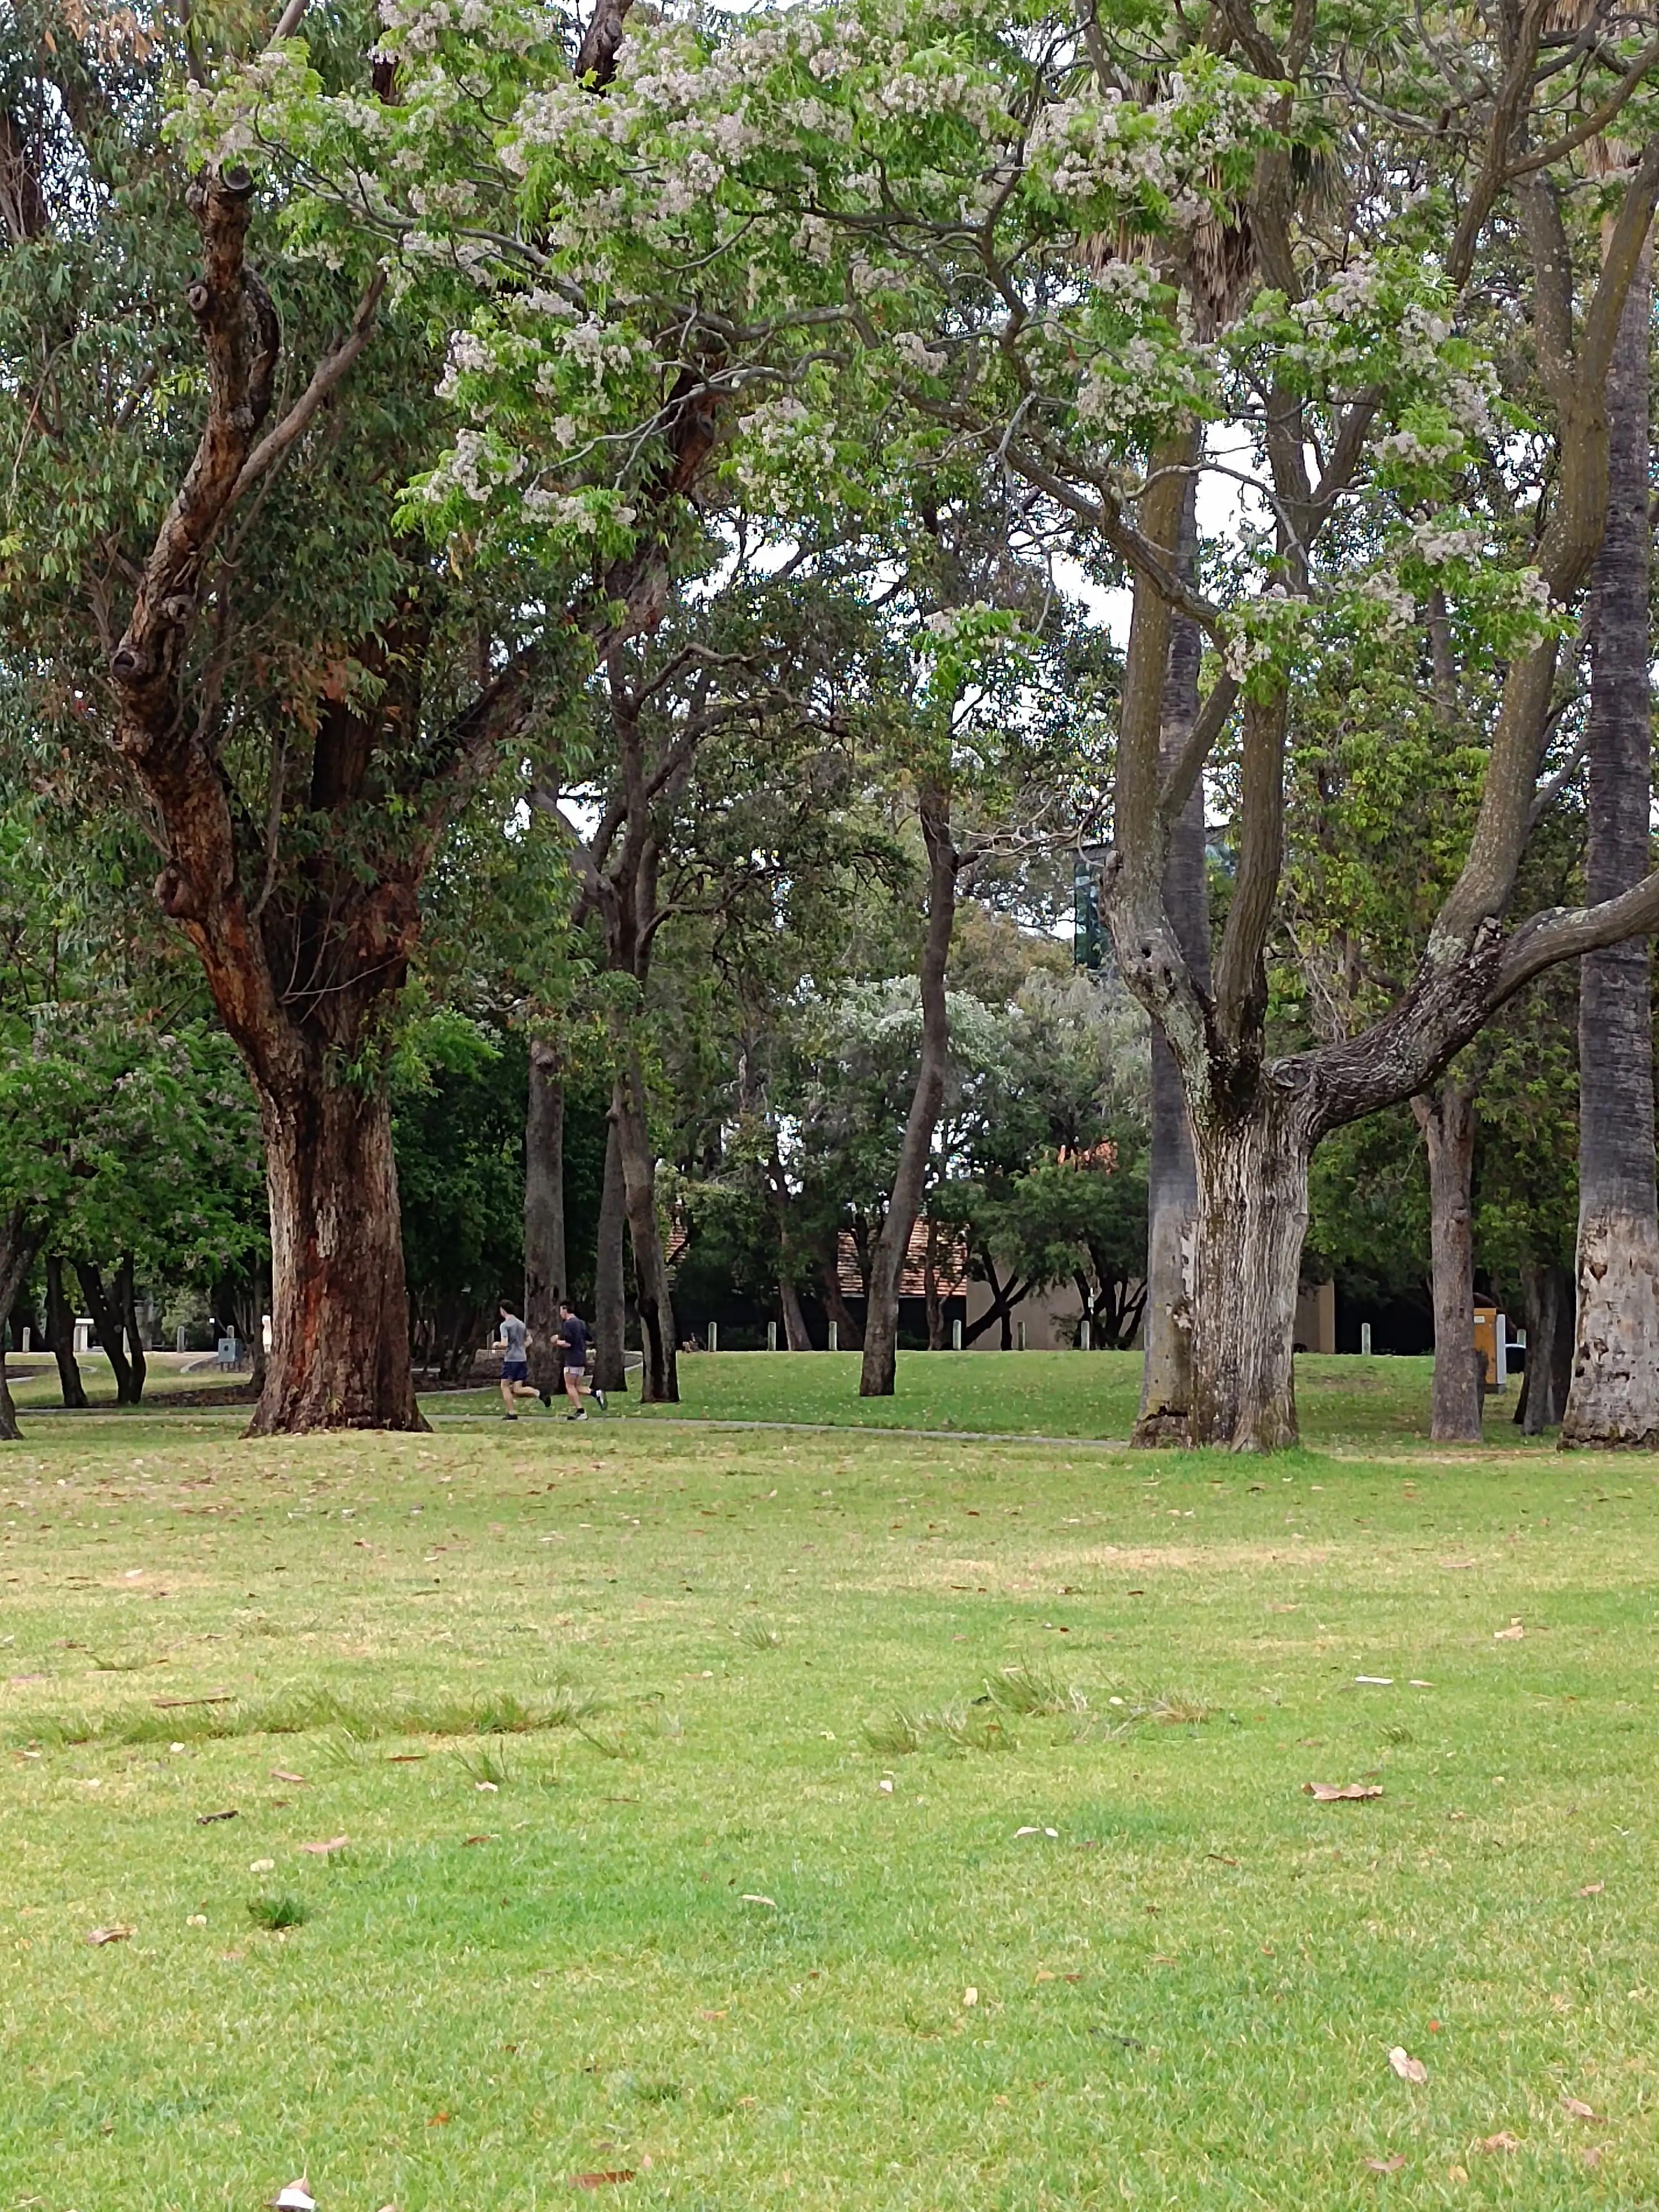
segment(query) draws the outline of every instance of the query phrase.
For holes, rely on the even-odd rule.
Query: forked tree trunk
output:
[[[610,1393],[626,1391],[625,1327],[626,1316],[623,1256],[626,1209],[620,1146],[614,1115],[609,1122],[596,1244],[594,1310],[595,1384]]]
[[[1198,1185],[1186,1100],[1176,1058],[1154,1018],[1151,1039],[1151,1118],[1148,1172],[1148,1244],[1141,1400],[1131,1443],[1148,1447],[1188,1441],[1192,1354],[1192,1256]],[[1200,778],[1173,827],[1164,881],[1164,904],[1182,951],[1201,988],[1209,988],[1211,968],[1203,786]],[[1183,744],[1198,711],[1202,641],[1195,623],[1177,617],[1173,624],[1163,702],[1160,754],[1166,767]],[[1194,498],[1189,495],[1183,513],[1181,546],[1183,568],[1191,568],[1196,541]]]
[[[529,1333],[528,1362],[531,1380],[538,1389],[552,1392],[562,1389],[556,1340],[559,1324],[558,1307],[568,1291],[564,1200],[563,1146],[565,1097],[561,1063],[555,1046],[545,1039],[535,1039],[530,1046],[526,1137],[524,1225],[525,1318]]]
[[[1537,1435],[1560,1422],[1566,1405],[1571,1376],[1574,1346],[1574,1297],[1571,1271],[1553,1263],[1528,1263],[1521,1270],[1526,1356],[1522,1382],[1514,1419],[1526,1435]]]
[[[5,1371],[5,1350],[9,1339],[11,1315],[38,1247],[38,1237],[30,1230],[23,1207],[15,1206],[7,1215],[0,1216],[0,1441],[17,1441],[20,1433]]]
[[[617,1131],[630,1244],[634,1255],[636,1303],[640,1318],[642,1351],[641,1403],[678,1402],[675,1325],[665,1249],[657,1212],[654,1158],[648,1136],[643,1073],[637,1049],[629,1048],[613,1092],[613,1126]]]
[[[1576,1351],[1561,1443],[1649,1449],[1659,1444],[1659,1206],[1656,1202],[1650,943],[1638,939],[1585,956],[1580,969],[1580,1195]],[[1588,897],[1595,902],[1629,889],[1649,872],[1651,738],[1650,683],[1649,326],[1652,301],[1650,261],[1630,291],[1609,379],[1609,495],[1606,532],[1595,568],[1589,747]]]
[[[1432,1298],[1435,1343],[1430,1431],[1435,1442],[1480,1442],[1481,1436],[1481,1368],[1474,1348],[1474,1215],[1472,1189],[1475,1123],[1473,1094],[1449,1073],[1432,1091],[1413,1098],[1413,1111],[1425,1138],[1429,1174]]]
[[[1193,1129],[1199,1197],[1194,1234],[1192,1374],[1188,1438],[1193,1446],[1224,1445],[1238,1450],[1273,1450],[1297,1442],[1293,1368],[1293,1336],[1302,1249],[1307,1224],[1310,1146],[1298,1122],[1279,1096],[1263,1085],[1255,1110],[1242,1117],[1206,1116]]]
[[[58,1372],[62,1402],[66,1408],[83,1409],[88,1406],[88,1399],[74,1349],[74,1315],[64,1288],[62,1257],[50,1253],[46,1261],[48,1334]]]
[[[106,1292],[99,1267],[87,1259],[77,1259],[74,1264],[83,1302],[96,1328],[100,1346],[108,1360],[116,1386],[116,1401],[118,1406],[133,1402],[132,1375],[125,1352],[125,1316],[118,1302]]]
[[[273,1328],[265,1383],[248,1432],[270,1435],[322,1428],[426,1429],[414,1389],[391,1114],[386,1097],[376,1088],[331,1082],[320,1068],[311,1082],[261,1099],[272,1244]]]
[[[860,1395],[864,1397],[891,1395],[895,1387],[900,1280],[915,1224],[920,1212],[928,1160],[944,1097],[950,1054],[946,969],[956,908],[957,858],[951,838],[949,793],[936,783],[924,782],[919,794],[919,809],[929,870],[927,921],[920,972],[921,1039],[916,1083],[907,1119],[892,1192],[869,1267]]]

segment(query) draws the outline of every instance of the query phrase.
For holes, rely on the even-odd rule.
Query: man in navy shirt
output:
[[[588,1328],[569,1303],[560,1303],[560,1328],[556,1341],[561,1352],[564,1389],[573,1409],[565,1418],[574,1420],[586,1419],[587,1414],[580,1398],[585,1381],[588,1346]],[[595,1385],[592,1394],[601,1412],[606,1411],[605,1393]],[[545,1395],[550,1404],[550,1393]]]

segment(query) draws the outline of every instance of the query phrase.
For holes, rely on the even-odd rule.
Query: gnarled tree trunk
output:
[[[1151,1031],[1151,1106],[1148,1170],[1148,1245],[1141,1398],[1131,1442],[1143,1447],[1187,1442],[1191,1371],[1193,1248],[1199,1188],[1191,1131],[1179,1066],[1155,1017]],[[1164,900],[1171,926],[1196,983],[1207,991],[1211,977],[1204,791],[1200,777],[1172,827],[1164,880]],[[1178,617],[1172,623],[1162,713],[1159,759],[1166,774],[1190,732],[1198,711],[1202,641],[1196,623]],[[1183,574],[1191,572],[1196,547],[1195,489],[1185,500],[1179,550]]]
[[[1268,1085],[1262,1085],[1250,1111],[1235,1115],[1211,1112],[1193,1117],[1199,1201],[1194,1227],[1193,1317],[1189,1440],[1194,1446],[1222,1444],[1238,1450],[1276,1450],[1297,1441],[1292,1345],[1302,1249],[1308,1219],[1308,1173],[1311,1146],[1303,1116]]]
[[[562,1066],[556,1048],[549,1040],[537,1038],[530,1045],[526,1137],[524,1226],[525,1317],[529,1333],[529,1377],[539,1389],[555,1393],[562,1388],[556,1346],[560,1304],[568,1295],[563,1152],[565,1097]]]
[[[812,1348],[811,1338],[798,1288],[787,1274],[780,1276],[777,1287],[787,1349],[792,1352],[807,1352]]]
[[[918,1073],[885,1218],[872,1254],[869,1273],[860,1395],[892,1395],[895,1385],[900,1279],[922,1199],[928,1158],[944,1097],[948,1067],[949,1030],[946,981],[948,956],[955,915],[958,860],[951,836],[949,794],[940,784],[925,780],[918,793],[918,807],[928,862],[928,908],[920,975],[921,1036]]]
[[[74,1347],[74,1314],[64,1289],[62,1257],[52,1252],[46,1259],[48,1334],[58,1372],[62,1402],[66,1408],[83,1409],[88,1403]]]
[[[1650,942],[1642,937],[1586,955],[1580,969],[1580,1159],[1577,1341],[1561,1443],[1652,1449],[1659,1444],[1659,1204],[1656,1200]],[[1650,677],[1649,345],[1652,293],[1650,259],[1628,295],[1608,386],[1610,436],[1607,526],[1595,568],[1589,746],[1588,897],[1610,898],[1639,883],[1650,866],[1651,733]]]
[[[608,1393],[626,1391],[625,1326],[626,1322],[623,1241],[626,1226],[626,1205],[619,1139],[614,1114],[609,1122],[596,1244],[594,1310],[595,1384]]]
[[[114,1293],[118,1320],[125,1333],[131,1381],[131,1403],[141,1403],[147,1379],[147,1360],[137,1307],[134,1256],[130,1253],[124,1256],[115,1280]]]
[[[630,1244],[634,1255],[636,1304],[640,1318],[642,1351],[641,1400],[643,1403],[678,1402],[679,1399],[674,1316],[665,1249],[656,1205],[655,1161],[648,1135],[643,1071],[637,1048],[629,1045],[613,1091],[612,1116],[617,1134]]]
[[[1413,1098],[1413,1111],[1425,1138],[1429,1170],[1432,1297],[1435,1341],[1431,1415],[1431,1439],[1437,1442],[1480,1442],[1481,1436],[1481,1365],[1474,1346],[1474,1216],[1472,1188],[1475,1121],[1473,1092],[1449,1073],[1433,1091]]]
[[[390,1108],[381,1089],[331,1080],[328,1069],[318,1066],[307,1080],[260,1097],[270,1212],[273,1286],[272,1337],[265,1383],[249,1433],[270,1434],[325,1428],[425,1429],[415,1395]]]

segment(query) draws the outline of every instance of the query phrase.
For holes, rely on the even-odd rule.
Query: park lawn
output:
[[[15,1402],[21,1410],[61,1407],[61,1388],[55,1362],[50,1354],[9,1352],[6,1360],[9,1384]],[[148,1368],[145,1386],[146,1399],[163,1398],[182,1392],[233,1392],[247,1382],[246,1374],[225,1375],[208,1364],[191,1371],[153,1358]],[[116,1396],[114,1377],[106,1354],[94,1351],[78,1355],[77,1364],[88,1399],[94,1406],[114,1407]]]
[[[682,1401],[677,1407],[644,1408],[618,1398],[615,1410],[658,1419],[780,1421],[1127,1440],[1136,1414],[1142,1366],[1139,1352],[900,1352],[891,1398],[859,1398],[857,1354],[743,1352],[683,1355],[678,1364]],[[1297,1361],[1298,1407],[1304,1438],[1312,1445],[1360,1441],[1379,1447],[1423,1442],[1427,1437],[1432,1359],[1301,1355]],[[493,1390],[436,1395],[426,1401],[429,1411],[499,1413],[499,1395]],[[1512,1427],[1517,1377],[1508,1393],[1487,1401],[1487,1429],[1496,1441],[1522,1443]]]
[[[629,2208],[826,2207],[914,2212],[1034,2208],[1644,2207],[1659,2192],[1659,1929],[1651,1910],[1659,1462],[1513,1453],[1154,1459],[1054,1446],[535,1422],[412,1437],[241,1443],[214,1416],[43,1421],[0,1462],[0,1754],[9,1863],[0,1911],[0,2203],[57,2212],[252,2210],[305,2168],[322,2212],[526,2212],[571,2202],[581,2175]],[[1380,1785],[1376,1802],[1314,1802],[1305,1782]],[[1390,2070],[1395,2045],[1427,2067],[1421,2086]]]

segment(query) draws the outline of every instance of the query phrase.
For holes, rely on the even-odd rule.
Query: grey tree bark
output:
[[[1656,1197],[1650,943],[1644,936],[1586,955],[1580,968],[1580,1199],[1576,1347],[1561,1444],[1651,1449],[1659,1444],[1659,1200]],[[1607,526],[1594,571],[1589,751],[1588,898],[1610,898],[1639,883],[1650,867],[1651,732],[1650,607],[1652,527],[1649,503],[1650,249],[1628,295],[1608,381],[1609,477]]]
[[[678,1402],[679,1398],[674,1315],[664,1244],[656,1207],[655,1160],[649,1141],[643,1070],[637,1047],[629,1046],[613,1091],[612,1124],[617,1134],[630,1244],[634,1256],[636,1304],[641,1325],[642,1362],[641,1393],[642,1403]]]
[[[1574,1282],[1569,1269],[1552,1262],[1532,1263],[1522,1267],[1522,1316],[1527,1340],[1525,1369],[1514,1419],[1526,1435],[1538,1435],[1560,1422],[1566,1405],[1571,1382],[1574,1349]]]
[[[946,972],[955,915],[958,860],[951,835],[949,793],[930,779],[918,791],[918,805],[928,864],[928,907],[920,975],[921,1039],[918,1073],[887,1212],[872,1254],[869,1276],[860,1396],[892,1395],[895,1385],[900,1278],[922,1198],[928,1158],[943,1100],[948,1066],[949,1042]]]
[[[840,1285],[837,1247],[832,1244],[830,1253],[820,1261],[820,1277],[828,1317],[836,1324],[838,1348],[843,1351],[861,1351],[863,1347],[863,1332],[858,1319],[848,1304]]]
[[[1480,1370],[1474,1347],[1474,1218],[1472,1182],[1476,1121],[1473,1090],[1449,1073],[1434,1090],[1413,1098],[1413,1111],[1425,1139],[1430,1182],[1431,1275],[1435,1348],[1431,1407],[1431,1439],[1439,1442],[1479,1442],[1482,1437]]]
[[[1147,1273],[1143,1332],[1145,1352],[1139,1408],[1131,1442],[1139,1446],[1184,1443],[1188,1440],[1192,1361],[1191,1273],[1199,1188],[1191,1130],[1179,1066],[1156,1017],[1152,1022]],[[1204,792],[1200,775],[1171,829],[1163,884],[1164,904],[1177,942],[1200,988],[1209,990],[1211,973]],[[1186,742],[1198,713],[1202,639],[1196,623],[1178,616],[1173,619],[1163,702],[1159,759],[1166,775]],[[1184,500],[1178,554],[1182,573],[1190,573],[1196,555],[1195,485]]]
[[[564,1200],[563,1146],[565,1098],[562,1065],[557,1048],[549,1039],[537,1038],[531,1042],[526,1115],[524,1219],[526,1320],[530,1339],[528,1358],[531,1380],[539,1390],[556,1391],[562,1388],[555,1341],[558,1328],[558,1307],[568,1291]]]
[[[5,1373],[5,1348],[9,1340],[11,1314],[38,1246],[38,1234],[30,1227],[26,1210],[19,1205],[0,1218],[0,1441],[17,1441],[20,1433]]]
[[[66,1408],[85,1409],[88,1399],[74,1349],[74,1313],[64,1288],[62,1257],[52,1252],[46,1259],[48,1333],[58,1372],[62,1402]]]
[[[609,1125],[597,1236],[594,1304],[595,1383],[609,1393],[626,1392],[623,1244],[626,1210],[619,1139],[614,1116]]]
[[[116,1385],[118,1406],[135,1402],[132,1373],[126,1354],[125,1318],[118,1299],[106,1291],[98,1264],[82,1257],[74,1262],[83,1302],[95,1325],[100,1346],[108,1360]]]
[[[117,1275],[114,1290],[119,1322],[125,1330],[131,1379],[131,1403],[141,1403],[147,1378],[147,1360],[137,1307],[134,1258],[131,1252],[124,1256]]]

